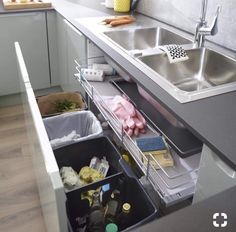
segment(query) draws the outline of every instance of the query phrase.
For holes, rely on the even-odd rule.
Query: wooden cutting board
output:
[[[51,7],[52,5],[51,0],[32,0],[34,1],[27,0],[24,2],[19,1],[21,0],[15,0],[17,1],[13,2],[10,0],[3,0],[3,4],[4,8],[8,10],[19,9],[25,9],[42,8]]]

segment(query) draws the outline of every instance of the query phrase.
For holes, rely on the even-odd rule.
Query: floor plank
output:
[[[32,166],[32,162],[28,145],[28,140],[24,125],[25,125],[23,111],[23,107],[19,105],[15,106],[5,107],[0,107],[0,187],[0,231],[15,232],[15,231],[20,232],[32,231],[37,232],[46,232],[40,205],[36,182]]]

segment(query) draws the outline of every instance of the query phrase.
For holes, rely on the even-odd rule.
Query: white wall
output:
[[[202,0],[140,0],[138,7],[138,11],[142,13],[155,18],[169,24],[187,31],[194,33],[196,23],[200,16]],[[207,17],[208,24],[210,25],[218,5],[222,6],[221,12],[219,16],[218,27],[218,31],[217,35],[208,38],[214,42],[230,49],[236,51],[236,0],[208,0]]]

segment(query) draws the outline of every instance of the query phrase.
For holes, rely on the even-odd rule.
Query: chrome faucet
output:
[[[206,18],[206,13],[208,0],[202,0],[202,7],[200,20],[197,24],[196,26],[195,37],[194,42],[196,42],[198,47],[203,47],[204,45],[205,40],[205,36],[214,35],[218,32],[218,28],[217,23],[219,14],[221,10],[221,7],[219,6],[218,5],[217,10],[212,23],[208,28]]]

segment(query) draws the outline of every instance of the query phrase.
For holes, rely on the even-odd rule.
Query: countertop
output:
[[[235,141],[236,135],[236,108],[235,104],[236,100],[236,91],[187,103],[181,104],[153,81],[143,72],[136,67],[133,61],[127,61],[127,57],[116,49],[111,48],[111,46],[95,34],[91,29],[84,26],[79,20],[75,20],[75,18],[94,17],[113,15],[115,11],[107,9],[101,5],[102,0],[85,1],[87,0],[77,0],[73,1],[69,0],[64,0],[58,1],[54,0],[54,7],[59,13],[67,19],[92,41],[100,47],[107,55],[111,57],[123,67],[127,69],[131,75],[135,78],[137,82],[144,86],[144,79],[145,81],[145,87],[168,109],[181,121],[185,124],[187,128],[207,145],[232,167],[236,170],[236,145]],[[75,10],[77,6],[78,10]]]
[[[180,121],[184,123],[187,128],[207,145],[226,162],[233,168],[236,170],[236,145],[235,141],[236,135],[236,91],[187,103],[181,104],[171,96],[157,84],[147,76],[145,72],[137,68],[133,60],[127,60],[127,55],[124,54],[117,49],[112,48],[109,44],[98,36],[92,29],[85,26],[82,22],[85,17],[99,17],[111,15],[115,15],[114,11],[106,8],[101,4],[102,0],[95,0],[91,1],[83,0],[53,0],[53,6],[58,13],[59,13],[75,26],[87,37],[103,50],[107,55],[111,57],[131,74],[141,86],[143,86],[151,92],[160,102],[164,106],[177,117]],[[8,13],[13,11],[2,10],[2,4],[0,4],[0,13]],[[27,11],[29,10],[18,10],[13,12],[16,12]],[[35,9],[35,11],[51,9],[44,9]]]

